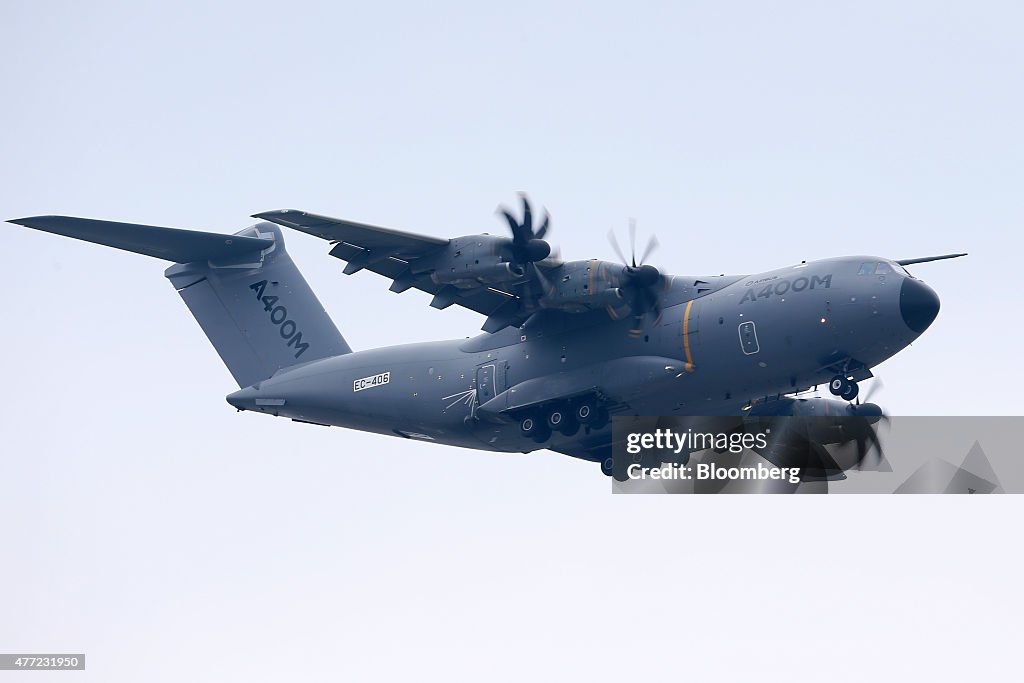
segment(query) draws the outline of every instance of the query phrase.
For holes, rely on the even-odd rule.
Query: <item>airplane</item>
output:
[[[15,224],[171,261],[164,274],[186,304],[240,387],[225,399],[239,410],[478,450],[525,453],[544,448],[600,464],[603,474],[613,474],[611,417],[619,415],[882,415],[877,404],[857,403],[860,382],[873,376],[871,369],[907,347],[931,325],[941,308],[936,292],[905,267],[965,255],[957,254],[898,260],[874,256],[849,256],[799,263],[749,275],[670,275],[645,262],[658,243],[653,237],[637,259],[635,226],[631,226],[631,253],[628,259],[611,232],[608,236],[622,264],[597,259],[562,261],[545,239],[551,225],[548,211],[536,224],[529,199],[521,193],[521,212],[498,208],[512,236],[477,234],[445,239],[287,209],[254,214],[259,222],[232,235],[63,216],[40,216],[11,220]],[[486,316],[479,336],[352,351],[286,251],[283,226],[327,240],[330,255],[346,262],[345,275],[367,270],[389,279],[392,293],[414,288],[432,294],[431,307],[462,306]],[[820,385],[827,385],[835,399],[800,397]]]

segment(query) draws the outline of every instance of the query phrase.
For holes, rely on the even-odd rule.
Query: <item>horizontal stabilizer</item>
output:
[[[902,266],[948,259],[956,258],[968,255],[967,253],[958,253],[954,254],[935,256],[898,260],[897,263]]]
[[[251,254],[267,249],[275,243],[272,239],[214,233],[63,216],[39,216],[12,220],[9,222],[35,229],[142,254],[179,263],[226,260]]]

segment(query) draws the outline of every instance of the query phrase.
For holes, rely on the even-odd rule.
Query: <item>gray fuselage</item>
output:
[[[545,445],[522,436],[515,419],[480,419],[475,411],[496,395],[539,378],[546,382],[593,368],[597,384],[631,382],[620,374],[617,362],[634,357],[670,359],[664,379],[640,386],[612,410],[637,415],[736,414],[752,401],[825,383],[838,372],[857,378],[870,376],[870,369],[909,345],[930,324],[939,307],[933,291],[890,260],[874,257],[845,257],[810,262],[749,276],[672,277],[660,320],[646,319],[640,335],[630,335],[631,320],[612,320],[604,310],[577,314],[541,310],[522,326],[467,339],[385,347],[331,357],[292,367],[227,397],[234,406],[304,421],[472,448],[524,452],[542,448],[562,448],[602,437],[588,428],[569,438],[556,432]]]

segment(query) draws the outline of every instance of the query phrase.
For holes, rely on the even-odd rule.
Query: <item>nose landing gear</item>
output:
[[[851,401],[855,399],[859,392],[859,388],[857,382],[849,379],[843,375],[836,375],[829,381],[829,389],[832,394],[840,397],[847,401]]]

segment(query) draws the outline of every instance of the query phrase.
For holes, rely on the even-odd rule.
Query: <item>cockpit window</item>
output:
[[[861,264],[858,271],[858,275],[864,276],[869,275],[885,275],[897,273],[895,264],[884,262],[866,262]]]

